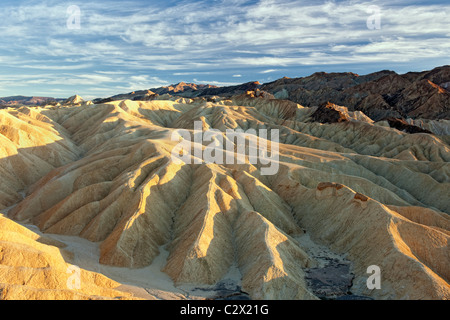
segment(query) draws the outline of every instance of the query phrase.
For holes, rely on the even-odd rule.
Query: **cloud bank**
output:
[[[450,47],[448,22],[450,15],[450,4],[442,1],[335,1],[263,0],[258,1],[226,0],[200,1],[101,1],[93,3],[84,0],[76,2],[80,10],[79,28],[68,28],[68,21],[71,17],[66,9],[74,3],[55,1],[2,1],[0,13],[0,32],[5,45],[0,50],[1,73],[0,82],[0,95],[24,94],[33,95],[55,94],[67,96],[77,93],[90,97],[106,96],[120,92],[149,88],[181,81],[192,81],[201,75],[203,81],[220,84],[257,80],[263,82],[285,76],[304,76],[316,71],[351,71],[363,74],[382,69],[390,69],[399,72],[418,71],[449,63]],[[370,20],[378,18],[379,28],[369,28]]]

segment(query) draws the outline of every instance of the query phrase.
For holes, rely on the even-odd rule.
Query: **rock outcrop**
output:
[[[71,105],[79,105],[83,103],[84,101],[84,100],[81,96],[77,95],[76,95],[69,97],[64,103],[64,104]]]
[[[431,134],[432,132],[428,130],[424,129],[420,127],[409,124],[407,121],[400,119],[392,118],[388,118],[385,120],[389,123],[390,127],[394,128],[401,131],[409,133],[426,133]]]
[[[311,115],[311,119],[313,122],[326,123],[337,123],[341,122],[350,121],[349,120],[340,110],[336,108],[334,104],[328,102],[328,103],[321,106],[317,108],[317,110]]]

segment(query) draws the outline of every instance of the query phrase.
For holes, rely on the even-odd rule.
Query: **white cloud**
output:
[[[418,59],[446,60],[450,55],[448,20],[450,13],[450,4],[433,5],[423,4],[410,5],[408,1],[379,0],[376,4],[381,8],[381,30],[367,29],[368,8],[374,2],[353,0],[339,1],[265,0],[245,4],[237,0],[197,1],[159,2],[152,5],[137,0],[96,3],[80,0],[76,3],[81,9],[81,30],[66,29],[67,4],[55,0],[37,1],[30,0],[14,6],[4,6],[0,12],[2,38],[9,44],[1,53],[0,60],[3,64],[26,72],[35,70],[53,74],[54,78],[30,78],[15,86],[33,84],[69,86],[92,85],[99,88],[117,83],[120,88],[168,84],[164,77],[214,74],[221,75],[227,74],[228,80],[251,72],[263,74],[279,71],[279,67],[315,66],[347,64],[408,62],[413,67]],[[84,68],[92,72],[86,78],[79,75]],[[233,74],[228,70],[239,70],[239,74]],[[226,79],[217,83],[232,83]]]
[[[21,68],[30,69],[51,70],[72,70],[87,69],[92,67],[94,65],[90,64],[86,64],[70,65],[50,65],[36,64],[32,65],[26,64],[25,65],[21,64],[17,64],[16,67]],[[40,62],[36,62],[34,63],[38,63]]]
[[[235,82],[231,82],[213,81],[203,80],[195,79],[194,77],[193,81],[198,84],[206,84],[213,85],[221,87],[222,86],[230,86],[239,85],[240,83]]]
[[[237,65],[254,66],[287,66],[297,64],[299,64],[299,58],[289,57],[275,57],[265,56],[267,57],[250,58],[246,58],[238,57],[232,59],[229,61]]]
[[[124,89],[131,90],[147,89],[151,88],[165,86],[170,84],[168,82],[157,77],[153,77],[146,75],[139,75],[137,76],[132,76],[127,79],[128,85],[123,87]]]
[[[139,48],[132,56],[144,56],[156,60],[162,56],[181,54],[187,60],[200,58],[192,52],[201,48],[205,59],[214,62],[217,48],[222,54],[229,48],[238,44],[247,48],[231,51],[236,53],[269,54],[285,59],[287,55],[310,51],[309,46],[327,46],[331,41],[339,45],[347,45],[364,42],[373,37],[402,35],[407,37],[406,41],[414,43],[432,33],[443,34],[448,28],[447,18],[450,13],[450,6],[429,6],[419,5],[398,7],[387,1],[378,1],[381,10],[382,28],[378,33],[367,29],[365,22],[369,15],[366,9],[373,3],[361,1],[353,1],[314,3],[295,0],[263,0],[247,8],[243,6],[230,7],[230,1],[219,1],[207,5],[203,2],[181,2],[172,7],[158,10],[156,6],[142,10],[141,6],[133,6],[134,1],[121,5],[117,3],[109,12],[99,4],[80,4],[83,14],[80,35],[114,37],[116,42],[103,40],[85,41],[81,44],[67,38],[63,39],[49,38],[46,43],[28,47],[28,53],[36,55],[61,56],[77,55],[97,59],[111,58],[115,56],[131,58],[128,48],[120,40]],[[59,24],[65,19],[65,5],[43,3],[38,5],[22,6],[5,10],[3,16],[8,21],[20,21],[21,25],[13,24],[5,32],[15,36],[19,35],[31,37],[46,26],[38,24],[37,32],[33,32],[34,24],[30,22],[45,20],[49,22],[47,27],[49,36],[67,35],[71,33]],[[159,61],[160,70],[178,70],[178,67]],[[267,58],[258,60],[267,66]],[[203,66],[211,66],[210,62]]]
[[[190,72],[177,72],[172,74],[175,76],[182,76],[199,75],[208,75],[213,73],[211,72],[197,72],[194,71]]]
[[[268,69],[266,70],[260,71],[259,73],[263,74],[270,73],[278,71],[277,69]]]

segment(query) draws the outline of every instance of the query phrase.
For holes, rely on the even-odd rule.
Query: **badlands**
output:
[[[7,107],[0,112],[0,299],[357,299],[422,299],[445,300],[450,298],[450,124],[445,115],[449,107],[448,92],[440,86],[432,97],[447,109],[433,112],[440,117],[393,119],[402,116],[386,106],[386,119],[371,118],[362,111],[329,102],[306,107],[283,95],[301,82],[293,81],[283,89],[279,85],[290,81],[284,79],[272,85],[279,96],[254,88],[242,93],[204,97],[182,97],[174,93],[148,94],[142,99],[122,98],[91,102],[75,96],[63,103],[41,106]],[[205,129],[216,129],[224,134],[229,129],[279,130],[279,165],[276,174],[261,175],[262,163],[226,164],[211,163],[186,164],[173,161],[172,151],[179,141],[172,140],[172,132],[181,129],[193,131],[195,121],[200,121]],[[374,274],[367,271],[374,267],[379,271],[378,287],[370,286]],[[387,73],[388,82],[396,76]]]

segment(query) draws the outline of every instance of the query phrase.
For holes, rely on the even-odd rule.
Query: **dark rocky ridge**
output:
[[[208,87],[200,87],[195,90],[188,88],[187,90],[171,91],[166,92],[164,89],[162,92],[163,94],[166,93],[188,98],[203,97],[210,97],[214,96],[229,97],[244,94],[249,91],[253,91],[259,89],[262,85],[257,81],[255,82],[250,82],[238,85],[233,86],[219,87],[214,87],[210,86]],[[155,92],[161,94],[158,89],[151,89]]]
[[[416,133],[426,133],[431,134],[433,133],[428,130],[426,130],[421,128],[417,126],[412,125],[408,123],[404,120],[402,119],[392,118],[389,118],[385,119],[389,124],[390,127],[404,132],[413,134]]]
[[[361,111],[371,118],[376,121],[389,117],[402,118],[450,119],[450,70],[450,66],[444,66],[428,71],[400,75],[392,71],[382,71],[363,76],[352,73],[316,73],[308,77],[291,79],[285,78],[263,85],[261,89],[270,92],[278,98],[288,99],[297,103],[310,107],[324,104],[328,101],[348,108],[352,111],[356,110]]]
[[[336,123],[349,121],[349,120],[342,112],[337,109],[336,109],[335,105],[329,102],[325,103],[327,104],[324,104],[317,108],[317,109],[311,116],[312,121],[316,122],[325,123]]]

